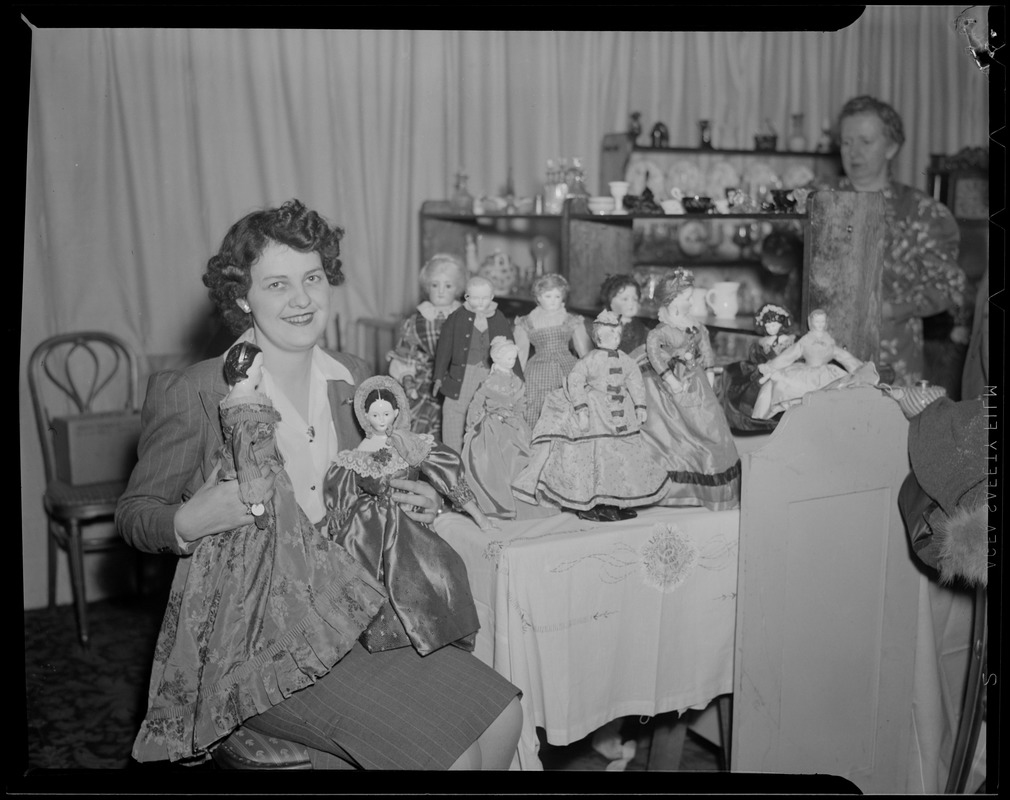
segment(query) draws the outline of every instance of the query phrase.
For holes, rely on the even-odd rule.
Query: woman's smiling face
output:
[[[301,351],[313,348],[324,334],[330,311],[330,287],[317,252],[304,253],[277,243],[271,243],[264,250],[260,257],[250,268],[250,287],[246,298],[259,345],[266,350]]]

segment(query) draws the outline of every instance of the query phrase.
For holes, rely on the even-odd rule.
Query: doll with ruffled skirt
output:
[[[463,474],[462,462],[454,450],[434,440],[433,435],[410,432],[407,400],[400,383],[387,376],[377,376],[364,380],[354,393],[354,409],[366,436],[356,449],[340,451],[325,476],[323,492],[331,536],[382,584],[390,599],[361,636],[361,643],[371,652],[411,646],[422,656],[449,644],[472,651],[479,626],[464,561],[430,526],[413,521],[393,499],[390,479],[400,478],[416,479],[420,475],[457,507],[469,514],[483,531],[497,527],[479,508]]]
[[[778,418],[764,419],[755,419],[752,414],[764,379],[758,366],[776,357],[796,341],[796,337],[787,331],[792,323],[792,317],[788,310],[778,305],[765,304],[755,316],[755,325],[763,334],[751,346],[748,359],[726,365],[723,372],[717,379],[715,388],[733,433],[742,435],[768,432],[776,427]]]
[[[725,414],[708,378],[707,371],[715,363],[707,329],[690,314],[691,299],[694,277],[690,270],[675,268],[661,282],[657,292],[659,325],[649,332],[646,344],[647,362],[642,370],[649,416],[642,428],[643,440],[652,459],[663,466],[669,477],[666,493],[658,504],[669,506],[704,506],[715,511],[739,507],[741,463]]]
[[[592,334],[598,347],[579,360],[569,374],[565,386],[548,394],[533,433],[531,461],[513,483],[513,492],[525,502],[550,504],[576,513],[582,518],[597,521],[614,521],[637,516],[633,508],[652,504],[665,493],[666,474],[648,455],[639,430],[647,415],[641,372],[635,360],[618,349],[622,329],[618,317],[608,310],[598,316]]]
[[[231,390],[219,406],[224,441],[218,457],[219,480],[238,480],[240,497],[249,507],[255,522],[197,541],[188,570],[183,584],[173,583],[158,640],[148,711],[135,743],[135,753],[156,743],[167,746],[172,760],[203,752],[247,719],[274,706],[323,675],[347,653],[380,610],[386,598],[382,585],[326,534],[325,526],[312,525],[299,505],[276,443],[276,425],[280,418],[269,397],[258,391],[262,373],[262,356],[252,343],[241,342],[227,351],[224,369]]]
[[[854,372],[862,366],[862,362],[838,344],[827,330],[827,313],[822,309],[814,309],[808,316],[809,331],[794,344],[774,358],[758,367],[762,377],[762,385],[754,406],[753,416],[760,420],[769,419],[801,402],[804,396]]]
[[[475,496],[478,505],[489,517],[499,519],[529,519],[547,516],[556,511],[549,507],[533,506],[517,498],[512,491],[512,482],[528,464],[531,456],[531,432],[524,415],[526,399],[524,382],[511,371],[518,356],[518,346],[500,335],[492,341],[490,347],[492,366],[490,374],[478,389],[468,409],[462,457],[467,481]]]

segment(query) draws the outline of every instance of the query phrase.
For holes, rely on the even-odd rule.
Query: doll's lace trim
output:
[[[407,469],[409,465],[388,443],[387,446],[375,451],[349,450],[340,451],[334,460],[334,464],[347,468],[362,476],[376,478],[380,478],[393,475]]]

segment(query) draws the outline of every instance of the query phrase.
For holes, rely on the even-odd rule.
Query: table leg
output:
[[[647,771],[671,771],[679,769],[688,725],[678,716],[670,714],[654,717],[654,728],[650,744],[647,766]]]

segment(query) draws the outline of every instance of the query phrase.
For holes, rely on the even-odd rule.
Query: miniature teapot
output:
[[[739,309],[738,291],[741,283],[734,281],[722,281],[714,284],[712,288],[707,291],[705,298],[707,304],[717,318],[724,319],[731,319],[735,318]]]

